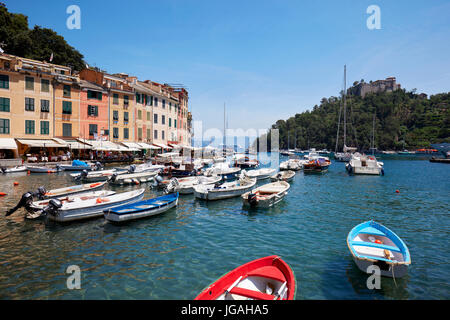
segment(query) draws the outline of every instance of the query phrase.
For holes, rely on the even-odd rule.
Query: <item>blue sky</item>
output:
[[[51,1],[1,0],[11,12],[28,15],[30,27],[37,25],[54,29],[83,54],[90,65],[95,65],[111,73],[122,72],[163,83],[181,83],[189,89],[190,105],[195,120],[202,120],[204,128],[223,128],[223,103],[227,106],[229,128],[258,129],[267,128],[278,119],[285,119],[319,104],[322,97],[337,96],[342,88],[344,63],[346,64],[348,84],[361,79],[368,81],[394,76],[403,87],[431,94],[450,91],[450,1],[381,1],[377,0],[303,1],[205,1],[185,0],[77,1],[55,0]],[[66,8],[74,3],[81,8],[81,30],[68,30]],[[366,25],[368,5],[377,4],[381,10],[381,30],[369,30]]]

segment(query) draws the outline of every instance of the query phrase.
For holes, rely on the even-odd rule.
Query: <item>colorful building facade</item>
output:
[[[53,139],[74,140],[78,138],[89,140],[108,140],[114,142],[145,143],[165,147],[170,144],[191,145],[190,121],[192,117],[188,111],[188,92],[182,88],[174,88],[166,84],[161,84],[150,80],[140,81],[135,77],[123,73],[109,74],[98,69],[88,68],[76,74],[68,67],[53,64],[0,53],[0,138],[21,139]]]

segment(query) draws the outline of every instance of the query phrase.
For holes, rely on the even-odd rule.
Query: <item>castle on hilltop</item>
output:
[[[396,77],[389,77],[384,80],[371,81],[367,83],[363,80],[360,82],[355,82],[353,86],[347,90],[347,94],[364,97],[367,93],[373,93],[391,91],[391,92],[396,90],[401,89],[401,84],[396,83]]]

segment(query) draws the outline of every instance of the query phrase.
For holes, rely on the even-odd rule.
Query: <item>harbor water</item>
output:
[[[17,203],[24,192],[43,186],[50,190],[75,184],[68,173],[46,174],[29,174],[25,172],[0,176],[0,191],[8,194],[0,198],[0,299],[194,299],[200,291],[225,273],[253,259],[275,254],[281,256],[293,269],[297,283],[296,299],[450,299],[450,216],[449,207],[450,185],[450,166],[423,160],[385,159],[384,164],[385,176],[349,176],[345,170],[344,163],[333,162],[328,171],[322,174],[306,174],[298,172],[285,199],[273,208],[252,210],[244,209],[240,198],[209,202],[195,199],[193,195],[180,196],[178,207],[158,216],[117,226],[106,222],[103,218],[66,224],[25,220],[23,209],[8,217],[4,217],[6,210]],[[413,260],[407,276],[401,279],[381,278],[381,289],[367,289],[368,275],[361,272],[354,263],[346,243],[347,234],[355,225],[371,219],[382,223],[402,238],[409,248]],[[68,290],[67,281],[70,274],[65,271],[72,265],[80,266],[81,274],[81,289]],[[161,194],[147,185],[109,188],[119,192],[146,187],[146,198]],[[20,185],[12,186],[16,180]]]

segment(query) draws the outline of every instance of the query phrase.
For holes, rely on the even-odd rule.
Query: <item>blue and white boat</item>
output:
[[[104,211],[104,216],[106,220],[111,222],[118,223],[147,217],[156,215],[164,212],[178,205],[179,193],[174,193],[158,197],[140,201],[130,204],[120,206],[109,209]]]
[[[411,263],[411,259],[409,251],[405,243],[392,231],[386,227],[372,220],[358,225],[353,228],[348,235],[347,240],[347,244],[356,264],[361,271],[372,274],[374,272],[367,268],[374,265],[379,267],[382,276],[399,278],[404,276],[407,272],[408,267]]]

